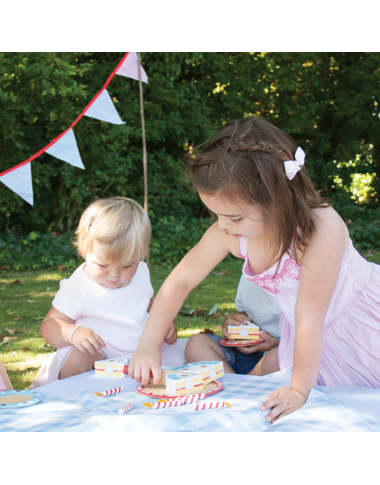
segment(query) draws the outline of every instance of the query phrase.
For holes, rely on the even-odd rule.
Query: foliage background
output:
[[[380,156],[379,139],[380,53],[142,53],[142,61],[150,82],[144,87],[149,183],[149,214],[153,224],[152,261],[173,264],[197,241],[209,223],[208,215],[198,199],[183,182],[181,156],[189,149],[202,143],[225,124],[240,116],[253,115],[263,116],[289,133],[307,154],[307,167],[317,188],[323,191],[348,224],[356,246],[362,250],[380,246],[379,172]],[[118,126],[85,117],[73,128],[86,171],[81,170],[45,154],[31,163],[35,203],[34,209],[1,184],[0,191],[0,267],[17,269],[49,267],[60,264],[75,266],[77,262],[70,240],[82,210],[96,197],[127,196],[143,202],[142,144],[138,86],[136,81],[116,75],[107,88],[125,125]],[[66,129],[101,88],[124,53],[0,53],[0,172],[27,159]]]

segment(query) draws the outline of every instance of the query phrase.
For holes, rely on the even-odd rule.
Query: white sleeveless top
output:
[[[73,273],[69,279],[65,279],[60,282],[60,288],[55,297],[52,304],[56,309],[74,320],[76,324],[91,329],[101,337],[106,344],[105,353],[114,356],[121,354],[130,357],[136,348],[148,316],[147,309],[153,294],[153,290],[150,280],[149,271],[145,262],[140,262],[137,271],[128,285],[122,288],[110,289],[95,282],[83,269],[84,263]]]

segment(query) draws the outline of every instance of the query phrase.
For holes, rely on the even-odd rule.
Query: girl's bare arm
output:
[[[323,322],[331,300],[348,242],[348,231],[344,223],[337,213],[332,209],[317,209],[315,219],[317,230],[306,249],[302,264],[300,285],[295,310],[295,318],[296,326],[294,350],[293,375],[291,381],[291,388],[307,396],[311,389],[315,387],[318,377],[322,350]]]
[[[148,382],[151,369],[154,376],[154,384],[159,382],[161,373],[160,364],[161,360],[159,347],[167,333],[170,324],[175,318],[188,294],[207,276],[218,263],[222,261],[231,250],[236,253],[237,240],[227,234],[214,223],[206,232],[198,244],[190,251],[170,274],[161,287],[150,311],[146,325],[137,348],[132,357],[129,368],[129,375],[144,385]]]

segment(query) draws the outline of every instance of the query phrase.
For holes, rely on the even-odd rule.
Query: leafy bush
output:
[[[0,239],[1,270],[28,270],[52,268],[62,265],[70,269],[76,268],[82,261],[71,242],[74,234],[39,233],[34,231],[26,235],[19,232],[8,230]],[[188,218],[190,219],[177,221],[172,215],[159,220],[153,227],[153,235],[150,247],[150,260],[152,264],[162,264],[166,266],[175,266],[184,256],[199,240],[210,224],[210,218],[206,219]]]
[[[353,237],[362,245],[380,245],[375,221],[366,231],[360,210],[378,206],[380,190],[380,125],[379,112],[380,86],[379,53],[142,53],[142,61],[150,82],[144,89],[148,157],[149,213],[156,232],[152,244],[152,258],[168,261],[175,261],[199,234],[189,229],[202,227],[203,222],[195,223],[195,219],[206,217],[204,207],[182,182],[182,164],[180,160],[184,152],[202,143],[224,125],[239,116],[263,116],[289,133],[306,152],[306,166],[317,188],[323,190],[346,221],[352,220]],[[35,203],[33,208],[0,183],[0,235],[4,254],[0,254],[0,265],[21,263],[23,257],[31,265],[76,259],[68,240],[83,210],[94,198],[124,195],[143,203],[142,146],[138,82],[117,75],[107,88],[125,125],[118,126],[85,117],[73,128],[86,170],[80,170],[45,153],[31,163]],[[16,165],[34,154],[67,128],[99,90],[122,56],[122,53],[0,53],[0,172]],[[361,192],[371,194],[361,205],[352,199],[351,187],[356,174],[371,174],[371,190],[360,186]],[[34,242],[21,234],[39,234]],[[58,232],[56,239],[50,236],[50,232]]]

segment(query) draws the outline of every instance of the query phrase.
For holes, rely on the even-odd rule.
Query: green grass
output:
[[[43,340],[40,334],[40,324],[50,307],[55,294],[59,287],[59,281],[65,277],[70,277],[71,271],[64,270],[60,272],[51,271],[0,273],[0,343],[6,337],[17,337],[17,339],[0,346],[0,358],[4,362],[13,385],[15,389],[24,389],[28,388],[35,376],[42,362],[54,349]],[[205,328],[213,329],[217,334],[221,335],[221,325],[224,315],[234,313],[236,309],[234,301],[237,287],[241,274],[242,260],[234,259],[223,262],[189,295],[184,304],[187,309],[199,309],[204,308],[207,312],[217,303],[219,316],[211,318],[204,314],[195,317],[179,314],[176,318],[179,337],[187,337]],[[152,266],[151,271],[151,281],[156,293],[171,270],[158,266]],[[363,254],[369,261],[380,264],[380,251],[374,251]],[[214,275],[224,271],[228,272],[221,275]],[[15,279],[22,283],[14,283]],[[10,334],[7,329],[15,332]]]

